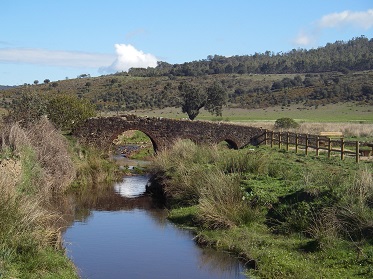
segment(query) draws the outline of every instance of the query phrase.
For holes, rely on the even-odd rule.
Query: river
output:
[[[187,278],[247,278],[243,275],[244,265],[227,253],[199,247],[193,240],[193,235],[190,231],[178,228],[167,220],[167,210],[154,203],[152,199],[144,194],[149,177],[145,175],[124,177],[122,182],[114,185],[110,189],[96,193],[91,193],[92,197],[74,198],[75,208],[74,220],[64,233],[63,238],[68,257],[73,261],[77,268],[81,278],[97,279],[124,278],[134,279],[139,278],[148,278],[157,279],[176,278],[180,279]]]

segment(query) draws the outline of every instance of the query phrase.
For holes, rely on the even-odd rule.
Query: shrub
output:
[[[280,129],[298,128],[299,126],[299,125],[296,121],[291,118],[280,118],[275,121],[275,128]]]
[[[48,103],[47,108],[47,114],[49,119],[60,129],[66,130],[70,130],[76,125],[80,123],[88,118],[96,115],[95,108],[89,101],[79,98],[75,96],[65,95],[58,95],[51,98]]]

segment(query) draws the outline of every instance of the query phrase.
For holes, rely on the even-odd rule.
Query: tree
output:
[[[65,130],[70,130],[76,125],[80,123],[88,118],[96,115],[95,106],[88,101],[84,99],[80,99],[74,95],[57,95],[52,97],[49,100],[47,108],[47,114],[49,119],[54,123],[57,128]]]
[[[34,80],[33,84],[34,83],[36,85],[40,82],[38,80]]]
[[[183,82],[181,82],[178,88],[181,93],[182,105],[182,111],[183,113],[187,113],[190,120],[192,120],[196,118],[199,113],[200,109],[205,106],[206,102],[206,93],[201,90],[200,88],[189,83]]]
[[[18,99],[13,99],[11,106],[9,115],[8,120],[21,122],[22,125],[26,126],[33,122],[37,121],[40,117],[46,113],[46,108],[47,104],[46,103],[45,98],[35,92],[27,92],[22,94]]]
[[[215,114],[217,116],[222,116],[222,106],[226,104],[227,100],[228,97],[226,92],[223,88],[220,83],[216,82],[213,85],[207,88],[207,100],[205,105],[205,109],[207,109],[211,114]]]
[[[47,84],[51,81],[49,79],[45,79],[44,82],[46,84]]]

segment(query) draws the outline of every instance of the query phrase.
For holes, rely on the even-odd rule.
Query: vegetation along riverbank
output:
[[[373,191],[372,164],[368,162],[357,164],[348,158],[343,161],[331,158],[309,156],[263,147],[238,150],[223,149],[216,147],[197,146],[190,142],[180,141],[173,148],[158,154],[151,167],[154,183],[161,187],[161,193],[171,211],[169,217],[172,221],[195,231],[197,243],[230,251],[240,257],[248,265],[250,278],[373,278]]]
[[[97,150],[91,150],[66,139],[45,117],[23,126],[17,123],[5,124],[1,128],[2,136],[0,146],[0,278],[78,278],[75,268],[65,255],[64,251],[61,246],[61,233],[64,223],[61,219],[62,212],[59,212],[55,205],[56,199],[61,194],[70,190],[80,191],[89,187],[96,186],[99,182],[111,180],[115,177],[115,168],[107,162]]]

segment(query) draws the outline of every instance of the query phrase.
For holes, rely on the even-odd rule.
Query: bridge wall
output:
[[[109,117],[91,118],[87,120],[73,131],[73,135],[85,143],[92,144],[102,147],[109,146],[118,135],[128,130],[140,130],[149,136],[153,143],[155,151],[166,148],[178,139],[189,139],[199,144],[216,144],[223,141],[227,141],[233,148],[241,148],[249,144],[255,144],[256,138],[265,132],[259,128],[223,123],[202,121],[179,120],[163,118],[157,118],[139,117],[132,115],[125,115],[118,117]]]

